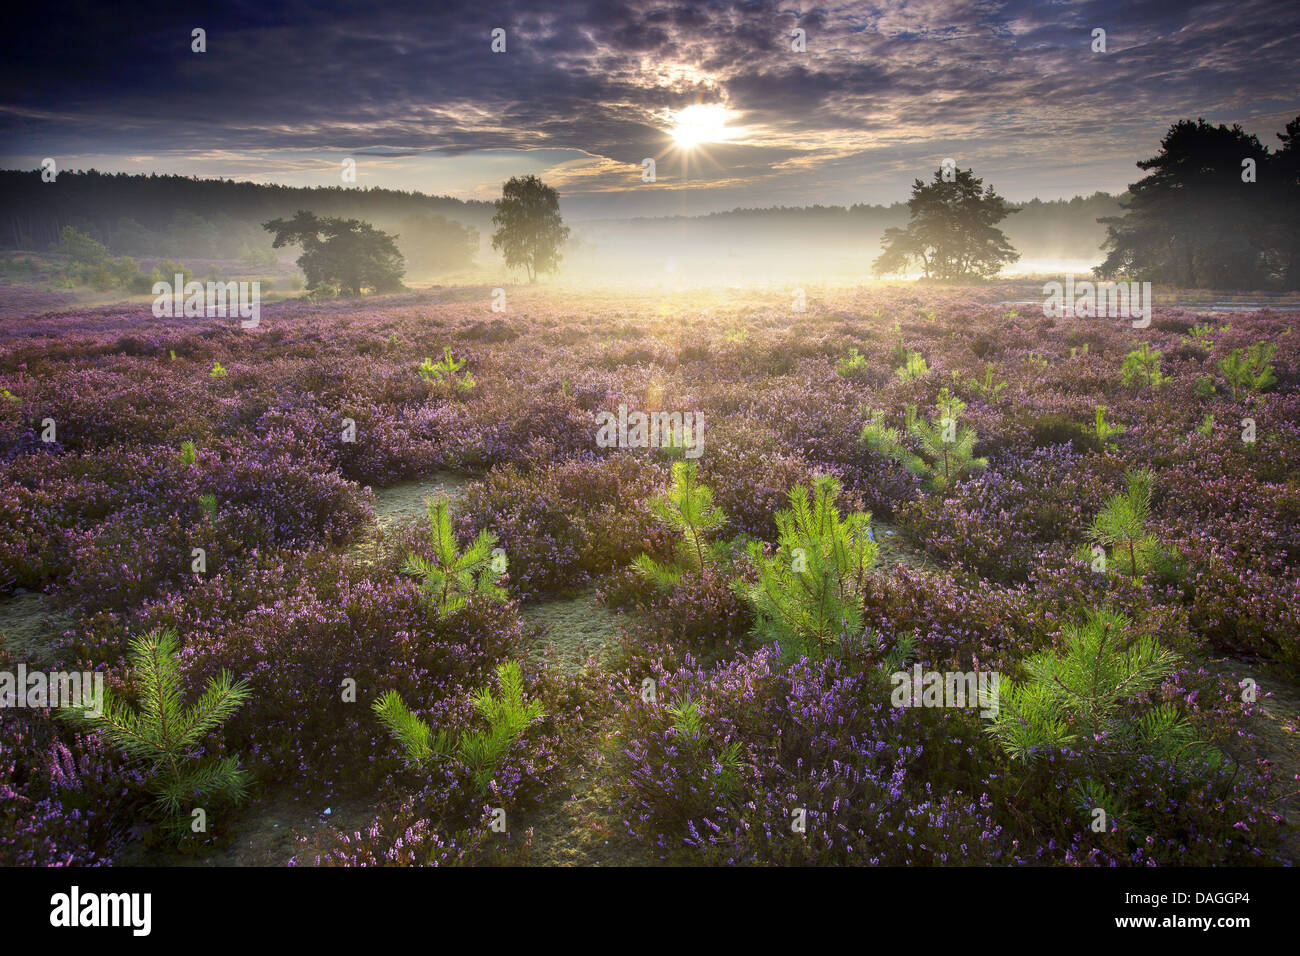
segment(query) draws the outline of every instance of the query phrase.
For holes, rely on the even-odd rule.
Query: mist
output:
[[[862,282],[870,277],[870,264],[881,251],[881,236],[886,228],[907,223],[907,206],[901,202],[888,206],[874,206],[744,209],[704,216],[591,220],[574,223],[564,254],[564,281],[597,285],[734,285]],[[1105,227],[1096,220],[1121,213],[1120,198],[1099,192],[1091,197],[1021,204],[1001,226],[1022,257],[1003,271],[1006,276],[1088,272],[1102,260]],[[488,269],[495,256],[485,242],[478,259]]]

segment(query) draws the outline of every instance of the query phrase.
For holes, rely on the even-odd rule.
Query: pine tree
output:
[[[487,730],[463,730],[455,737],[445,729],[433,734],[428,724],[410,711],[397,691],[390,690],[373,703],[373,708],[382,723],[403,747],[410,763],[419,767],[434,758],[450,759],[460,764],[473,778],[480,792],[486,793],[502,759],[514,741],[522,735],[527,726],[546,716],[539,701],[524,701],[524,685],[519,663],[505,660],[497,669],[498,697],[486,686],[471,698],[478,715],[487,721]]]
[[[1157,388],[1168,379],[1161,371],[1162,351],[1150,349],[1149,343],[1143,342],[1139,348],[1128,353],[1121,366],[1121,380],[1123,385],[1129,386]]]
[[[1142,469],[1128,472],[1127,477],[1127,491],[1109,498],[1096,517],[1088,533],[1089,539],[1096,544],[1112,549],[1110,562],[1135,578],[1151,570],[1169,570],[1171,563],[1158,538],[1148,527],[1153,478],[1149,470]]]
[[[1219,361],[1218,366],[1230,386],[1234,402],[1238,399],[1241,393],[1254,394],[1264,391],[1276,383],[1276,377],[1270,362],[1276,350],[1276,344],[1255,343],[1244,352],[1240,349],[1235,349],[1224,359]]]
[[[919,441],[921,453],[932,461],[929,467],[931,485],[937,490],[945,489],[967,472],[987,468],[987,459],[974,457],[973,450],[978,437],[971,426],[957,423],[966,405],[958,399],[947,394],[947,389],[942,389],[937,404],[937,417],[932,421],[919,421],[913,413],[909,416],[909,432]]]
[[[907,382],[928,376],[931,372],[925,360],[919,352],[909,350],[905,354],[902,365],[895,370],[897,375],[902,381]]]
[[[454,360],[450,347],[444,346],[444,358],[436,363],[426,357],[419,368],[419,374],[424,380],[433,384],[449,383],[461,391],[469,391],[475,387],[476,381],[471,373],[458,374],[467,360]]]
[[[859,377],[867,372],[868,364],[866,357],[855,347],[851,347],[847,356],[838,361],[836,367],[836,374],[842,377]]]
[[[421,579],[421,588],[432,611],[444,619],[464,608],[470,596],[482,596],[498,601],[508,600],[508,593],[497,583],[505,570],[503,554],[494,554],[497,537],[487,530],[482,531],[462,555],[452,527],[449,498],[442,496],[427,502],[434,556],[431,560],[417,554],[408,555],[405,572]]]
[[[1097,405],[1095,409],[1094,422],[1094,432],[1099,442],[1104,446],[1111,437],[1124,433],[1127,429],[1123,425],[1107,422],[1106,417],[1107,406]]]
[[[894,461],[903,466],[914,474],[923,475],[927,474],[927,467],[924,461],[906,449],[899,429],[885,425],[883,412],[877,410],[872,413],[870,421],[864,426],[860,434],[859,441],[868,451]]]
[[[650,502],[650,510],[661,524],[679,533],[681,537],[676,546],[677,564],[662,564],[644,553],[634,560],[633,567],[647,579],[664,589],[670,589],[676,585],[687,569],[702,573],[708,568],[713,552],[708,537],[726,525],[726,516],[713,502],[712,489],[698,481],[696,462],[678,461],[672,467],[673,486]]]
[[[1193,344],[1208,351],[1214,347],[1214,335],[1231,331],[1231,323],[1218,327],[1207,324],[1198,323],[1187,333]]]
[[[184,707],[177,638],[173,631],[165,630],[133,639],[128,657],[133,681],[139,690],[139,711],[105,687],[98,715],[81,708],[64,708],[61,716],[99,733],[132,758],[149,765],[150,785],[159,809],[171,827],[180,827],[186,805],[199,800],[242,800],[247,792],[248,776],[235,757],[198,758],[203,739],[219,727],[242,706],[252,692],[245,681],[234,682],[226,671],[209,680],[198,702],[190,708]]]
[[[939,391],[934,421],[918,421],[915,406],[909,405],[906,411],[907,432],[915,439],[924,458],[911,453],[903,444],[898,429],[884,427],[882,413],[876,412],[860,434],[860,441],[870,452],[890,458],[920,477],[926,478],[933,489],[942,491],[969,471],[982,470],[988,465],[986,458],[974,456],[973,450],[978,438],[974,428],[957,422],[967,405],[944,388]]]
[[[995,400],[1008,385],[1004,380],[994,381],[994,367],[993,363],[986,363],[985,376],[983,381],[972,378],[965,381],[966,386],[979,393],[987,400]]]
[[[1067,747],[1082,748],[1096,757],[1103,754],[1152,755],[1176,761],[1191,756],[1217,761],[1221,755],[1199,739],[1181,711],[1174,703],[1141,703],[1141,698],[1160,687],[1179,659],[1150,635],[1133,629],[1128,617],[1106,609],[1089,611],[1085,623],[1064,628],[1064,648],[1037,653],[1025,662],[1026,681],[1000,681],[997,714],[988,730],[1012,759],[1031,763],[1041,751]]]
[[[740,741],[720,742],[711,739],[705,728],[698,702],[694,701],[687,695],[683,695],[665,708],[672,719],[673,729],[686,748],[695,749],[710,747],[714,751],[715,770],[709,776],[708,782],[713,785],[720,796],[727,798],[734,796],[738,790],[741,765],[741,745]]]
[[[790,491],[791,508],[777,512],[778,548],[773,556],[764,555],[760,543],[751,543],[748,554],[758,573],[757,583],[735,582],[736,591],[752,605],[757,620],[756,629],[763,638],[779,640],[788,655],[820,658],[832,651],[843,633],[856,633],[862,629],[863,587],[877,549],[870,535],[870,514],[856,512],[842,519],[835,503],[842,486],[833,476],[820,476],[813,481],[812,497],[802,485]]]

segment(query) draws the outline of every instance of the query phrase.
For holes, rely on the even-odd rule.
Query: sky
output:
[[[0,168],[35,169],[48,156],[62,169],[171,173],[298,185],[342,185],[345,160],[356,162],[356,185],[415,190],[467,199],[494,199],[509,176],[536,173],[560,191],[566,216],[581,219],[704,213],[740,207],[905,201],[910,185],[952,158],[1014,201],[1120,191],[1143,175],[1133,164],[1154,155],[1169,124],[1185,118],[1240,124],[1267,144],[1300,109],[1300,4],[1292,0],[1229,2],[999,2],[995,0],[887,0],[869,3],[712,3],[695,0],[382,3],[83,3],[17,6],[0,32]],[[193,30],[204,29],[206,52],[194,51]],[[646,158],[655,159],[654,182],[642,181]],[[504,52],[493,52],[493,30],[504,30]],[[1097,29],[1105,30],[1105,52],[1093,51]]]

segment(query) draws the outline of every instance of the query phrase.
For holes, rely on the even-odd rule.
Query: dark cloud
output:
[[[1290,0],[1146,3],[1097,0],[1073,3],[913,0],[803,4],[782,2],[490,2],[237,3],[179,8],[173,3],[16,8],[0,38],[0,158],[62,153],[173,156],[216,149],[248,151],[345,150],[363,156],[395,158],[494,149],[564,149],[625,165],[664,152],[666,112],[697,102],[728,104],[753,137],[713,148],[698,174],[731,197],[747,178],[756,197],[840,201],[856,184],[929,164],[949,153],[1048,185],[1053,157],[1067,151],[1073,168],[1091,163],[1099,178],[1132,180],[1132,163],[1150,154],[1166,126],[1183,116],[1242,123],[1271,143],[1275,130],[1258,126],[1300,111],[1300,7]],[[507,29],[507,54],[490,53],[490,33],[495,26]],[[1092,29],[1106,29],[1108,53],[1090,52]],[[208,53],[191,53],[190,33],[206,29]],[[807,31],[807,53],[790,50],[794,27]],[[608,188],[597,176],[569,188]]]

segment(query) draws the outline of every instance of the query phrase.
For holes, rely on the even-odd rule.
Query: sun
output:
[[[681,149],[692,149],[702,144],[723,142],[733,132],[726,127],[731,112],[721,105],[711,104],[696,104],[678,111],[671,117],[674,125],[670,133],[676,145]]]

